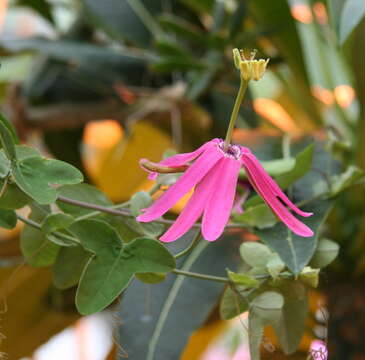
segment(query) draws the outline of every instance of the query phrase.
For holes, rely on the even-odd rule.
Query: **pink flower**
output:
[[[164,167],[178,169],[192,162],[185,172],[174,185],[173,185],[142,214],[136,218],[141,222],[150,222],[164,215],[174,204],[194,187],[194,192],[183,210],[174,223],[160,239],[164,242],[170,242],[176,240],[188,231],[202,215],[202,236],[209,241],[214,241],[221,235],[229,219],[235,196],[238,177],[241,166],[245,169],[250,183],[280,219],[295,233],[301,236],[308,237],[313,235],[312,230],[293,216],[286,206],[298,214],[305,217],[313,215],[302,211],[291,202],[274,181],[266,172],[257,159],[248,148],[231,144],[225,152],[224,143],[222,139],[213,139],[191,153],[177,154],[158,163]],[[156,179],[157,173],[150,172],[149,179]]]

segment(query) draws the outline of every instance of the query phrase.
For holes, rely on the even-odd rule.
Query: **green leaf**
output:
[[[41,156],[40,152],[36,149],[35,148],[24,145],[17,145],[15,146],[16,156],[19,161],[26,159],[28,157]]]
[[[282,295],[273,291],[267,291],[254,298],[254,300],[250,303],[250,307],[248,323],[248,330],[249,344],[251,360],[260,360],[260,346],[263,336],[263,332],[265,324],[273,324],[277,323],[280,317],[284,303],[284,299]]]
[[[98,0],[82,0],[86,10],[86,14],[90,19],[104,30],[111,36],[119,40],[124,39],[129,41],[140,47],[145,47],[149,45],[151,41],[151,36],[150,29],[146,27],[146,22],[150,23],[153,18],[161,11],[161,1],[157,0],[149,1],[133,0],[133,2],[129,0],[120,1],[118,0],[110,0],[106,3],[103,3]],[[130,6],[134,3],[135,6],[141,7],[141,5],[148,14],[137,14],[134,7]],[[145,22],[146,16],[148,18]]]
[[[286,159],[278,159],[265,161],[261,161],[261,163],[264,168],[271,176],[275,177],[292,171],[295,167],[296,163],[296,159],[292,158],[288,158]]]
[[[61,289],[66,289],[71,287],[77,285],[84,269],[89,259],[92,255],[91,253],[86,251],[82,246],[74,246],[72,247],[61,247],[58,254],[56,261],[53,267],[53,278],[55,286]]]
[[[15,212],[12,210],[0,209],[0,227],[7,229],[13,229],[16,225],[17,221],[17,217]]]
[[[250,355],[250,360],[260,360],[260,346],[263,338],[264,330],[264,322],[255,312],[251,311],[248,318],[248,336]]]
[[[82,275],[76,297],[76,304],[80,313],[86,315],[102,310],[112,302],[128,285],[135,273],[142,273],[158,272],[165,273],[171,271],[175,266],[175,261],[173,257],[164,246],[154,240],[146,238],[138,238],[123,246],[122,242],[117,232],[111,227],[107,223],[95,220],[81,220],[71,225],[69,229],[74,235],[80,239],[81,243],[85,249],[95,254],[89,261]]]
[[[142,274],[137,274],[135,275],[137,279],[145,283],[150,284],[156,284],[162,282],[166,280],[166,274],[164,273],[140,273]]]
[[[44,220],[42,224],[42,231],[43,231],[47,234],[66,228],[74,221],[73,217],[69,215],[61,213],[52,213],[54,214],[49,214]]]
[[[311,168],[313,159],[314,146],[312,143],[296,156],[295,161],[295,166],[289,171],[280,175],[280,176],[276,177],[276,181],[283,190],[287,188],[305,175]]]
[[[12,161],[16,159],[15,145],[13,137],[11,132],[7,126],[2,122],[0,120],[0,139],[6,155],[8,159]]]
[[[331,263],[337,256],[339,252],[339,245],[336,243],[328,239],[322,238],[318,243],[317,247],[313,256],[310,262],[310,266],[314,268],[321,268],[325,267]]]
[[[123,294],[118,317],[123,318],[123,325],[119,330],[119,335],[123,340],[124,347],[128,348],[130,357],[137,359],[147,359],[149,354],[150,359],[179,359],[185,348],[193,332],[202,327],[206,322],[215,307],[223,289],[223,284],[211,281],[203,281],[183,276],[177,276],[170,274],[164,282],[150,286],[134,280]],[[234,268],[239,264],[236,245],[238,240],[238,236],[225,236],[221,241],[210,243],[204,241],[200,242],[185,259],[179,259],[179,269],[201,273],[207,273],[217,276],[222,276],[228,266]],[[168,245],[175,254],[191,242],[194,232],[190,232],[183,239]],[[148,313],[146,313],[144,298],[150,292],[151,300]],[[177,323],[179,328],[179,335],[175,336]]]
[[[51,185],[54,184],[62,185],[67,184],[77,184],[83,180],[83,176],[80,171],[71,165],[59,160],[49,159],[36,156],[28,157],[22,160],[13,167],[13,174],[16,182],[20,189],[40,204],[49,204],[55,201],[57,197],[57,190]]]
[[[23,207],[32,201],[32,199],[27,196],[24,192],[19,189],[17,185],[12,183],[8,183],[5,190],[4,194],[1,196],[0,201],[0,208],[12,210],[13,209],[18,209]],[[4,185],[4,181],[0,179],[0,187],[1,189]]]
[[[147,236],[155,238],[162,234],[166,227],[162,224],[156,223],[141,223],[133,219],[129,219],[125,222],[128,224],[134,229],[142,235],[147,235]],[[136,217],[140,214],[142,209],[147,208],[153,201],[151,196],[147,192],[141,191],[133,195],[131,199],[130,209],[132,214]]]
[[[63,196],[77,200],[99,205],[106,206],[112,206],[113,204],[107,197],[104,193],[95,187],[87,184],[77,184],[75,185],[67,185],[63,186],[58,189],[58,193]],[[94,210],[82,208],[78,206],[73,205],[59,201],[57,201],[57,206],[64,212],[74,216],[82,216],[94,212]]]
[[[8,120],[7,119],[1,112],[0,114],[0,121],[9,131],[12,137],[13,141],[15,144],[19,144],[19,139],[16,133],[16,131],[12,123]]]
[[[20,239],[21,250],[28,264],[32,266],[45,266],[52,265],[55,261],[59,248],[59,246],[49,241],[43,232],[28,225],[26,225],[22,231]],[[41,222],[49,212],[50,208],[37,205],[32,205],[31,207],[32,211],[29,218],[34,221]]]
[[[41,38],[27,38],[29,39],[4,40],[0,41],[1,45],[12,52],[29,51],[31,50],[40,52],[53,58],[67,62],[86,63],[91,57],[96,65],[118,67],[122,65],[126,66],[145,65],[147,56],[141,56],[129,51],[125,48],[118,51],[105,47],[90,44],[83,42],[79,42],[68,40],[49,40]]]
[[[131,197],[130,202],[130,206],[131,214],[136,217],[141,214],[141,210],[148,207],[152,202],[153,201],[151,195],[144,191],[141,191],[136,193]]]
[[[355,166],[350,165],[345,172],[338,175],[333,176],[331,179],[331,196],[335,196],[349,187],[355,184],[359,181],[364,179],[365,174],[363,170]]]
[[[76,241],[68,240],[67,238],[60,236],[54,232],[62,230],[66,228],[74,222],[74,218],[69,215],[61,213],[55,213],[47,216],[44,220],[42,224],[42,230],[46,235],[49,240],[61,246],[73,246],[77,245]]]
[[[8,158],[6,156],[3,150],[0,150],[0,178],[3,179],[8,176],[8,175],[10,171],[10,162]]]
[[[246,242],[240,245],[240,253],[242,258],[246,263],[252,267],[258,267],[265,268],[268,262],[272,257],[272,252],[266,245],[256,242]]]
[[[243,285],[246,287],[255,288],[259,286],[259,281],[250,275],[248,274],[240,273],[236,273],[228,270],[228,275],[229,279],[233,281],[235,284],[239,285]]]
[[[248,303],[246,299],[238,293],[237,293],[229,287],[227,287],[224,292],[220,304],[220,315],[222,319],[227,320],[231,319],[235,317],[248,310]]]
[[[245,224],[248,226],[257,227],[255,228],[261,229],[273,226],[278,220],[269,207],[264,203],[262,203],[255,206],[252,206],[246,209],[242,214],[234,215],[233,216],[234,221]]]
[[[326,218],[332,205],[331,201],[322,201],[313,204],[310,209],[308,207],[306,211],[314,210],[314,215],[302,221],[314,231],[314,236],[307,238],[301,237],[294,234],[282,223],[279,223],[272,228],[263,230],[256,231],[257,235],[272,249],[277,253],[289,269],[296,275],[300,273],[303,268],[307,265],[314,253],[316,247],[319,234],[319,229]]]
[[[273,324],[276,334],[283,349],[286,354],[290,354],[296,351],[299,345],[305,330],[305,323],[308,312],[308,307],[307,292],[304,286],[299,281],[283,281],[280,287],[280,291],[284,297],[285,301],[279,321]]]
[[[278,254],[274,253],[266,265],[266,267],[269,273],[273,279],[277,279],[280,273],[285,269],[285,265],[281,259],[280,258]]]
[[[250,303],[250,311],[254,312],[257,315],[265,322],[271,323],[275,323],[280,317],[281,313],[284,303],[284,299],[282,295],[277,292],[271,291],[266,291],[253,299]]]
[[[365,14],[365,2],[362,0],[347,0],[343,6],[340,20],[339,33],[339,40],[342,45],[354,30],[363,18]]]

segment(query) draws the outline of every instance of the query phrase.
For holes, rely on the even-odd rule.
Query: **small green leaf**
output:
[[[8,159],[12,161],[16,159],[16,157],[15,146],[13,137],[10,131],[3,122],[0,121],[0,138],[5,152]]]
[[[0,209],[0,227],[7,229],[13,229],[16,225],[17,221],[17,217],[15,212],[12,210]]]
[[[261,161],[261,163],[264,168],[270,175],[274,177],[287,173],[291,172],[295,167],[296,165],[296,159],[294,158],[287,158],[283,159],[277,159],[265,161]]]
[[[271,291],[266,291],[253,299],[250,303],[250,311],[252,311],[261,318],[264,322],[273,323],[279,320],[281,313],[281,311],[284,305],[284,299],[282,295],[277,292]]]
[[[365,14],[365,2],[362,0],[347,0],[344,5],[342,10],[339,27],[339,36],[340,44],[343,44],[346,40],[363,18]]]
[[[88,252],[81,246],[75,246],[71,247],[61,247],[58,254],[56,261],[53,267],[53,278],[55,286],[61,289],[66,289],[71,287],[77,285],[81,276],[83,270],[92,254]]]
[[[152,198],[148,193],[144,191],[141,191],[136,193],[131,197],[130,202],[130,208],[132,215],[137,216],[141,214],[141,210],[148,207],[153,202]]]
[[[241,295],[233,290],[229,287],[227,287],[224,292],[220,304],[220,315],[222,319],[227,320],[231,319],[235,317],[248,310],[248,303],[246,299]]]
[[[279,321],[273,324],[276,334],[283,349],[286,354],[290,354],[296,351],[299,345],[305,330],[305,323],[308,312],[308,304],[306,288],[299,282],[286,280],[281,282],[280,289],[280,293],[284,296],[285,302],[281,312],[281,316]]]
[[[316,268],[321,268],[325,267],[331,263],[337,256],[339,252],[339,245],[336,243],[328,239],[322,238],[318,243],[317,247],[313,256],[310,262],[310,266]]]
[[[301,178],[311,169],[313,159],[314,147],[312,143],[296,156],[295,161],[295,166],[291,170],[276,177],[276,181],[283,190],[287,188]]]
[[[57,197],[57,190],[51,185],[54,184],[62,185],[67,184],[75,184],[80,183],[83,179],[81,172],[71,165],[59,160],[49,159],[36,156],[32,156],[22,160],[13,167],[13,175],[18,186],[28,195],[41,204],[49,204],[55,201]]]
[[[77,292],[76,299],[76,304],[80,313],[86,315],[102,310],[112,302],[128,285],[135,273],[165,273],[171,271],[175,266],[175,260],[165,247],[158,242],[154,240],[146,238],[138,238],[123,246],[123,244],[117,232],[110,226],[107,223],[95,220],[82,220],[72,224],[69,229],[74,235],[80,239],[81,243],[85,249],[95,254],[89,261],[83,272]]]
[[[246,242],[240,245],[240,253],[242,258],[246,263],[252,267],[258,267],[265,268],[268,262],[272,256],[272,252],[266,245],[256,242]]]
[[[27,196],[23,191],[19,189],[17,185],[13,183],[8,183],[5,190],[4,194],[1,196],[0,201],[0,208],[13,210],[11,209],[19,209],[23,207],[29,203],[33,200]],[[1,189],[4,185],[4,181],[0,179],[0,187]]]
[[[24,145],[16,145],[15,148],[17,159],[20,161],[25,159],[29,157],[40,156],[41,156],[40,152],[36,149],[35,148]]]
[[[9,131],[12,137],[13,141],[13,143],[18,144],[19,144],[19,139],[16,133],[16,131],[12,123],[8,120],[4,116],[1,112],[0,115],[0,121]]]
[[[235,273],[231,271],[227,271],[229,279],[232,280],[235,284],[239,285],[243,285],[247,287],[254,288],[258,287],[260,283],[259,282],[259,281],[250,275],[249,274],[239,273]]]
[[[26,225],[22,231],[20,239],[21,250],[27,262],[32,266],[46,266],[51,265],[54,263],[58,253],[59,246],[49,241],[43,232],[28,225]],[[32,211],[29,218],[40,223],[50,211],[49,207],[44,207],[37,205],[32,205],[31,207]]]
[[[245,224],[248,226],[256,227],[259,229],[270,227],[279,221],[278,220],[269,207],[266,204],[262,203],[261,204],[247,208],[242,214],[236,215],[233,216],[234,221]]]
[[[331,196],[335,196],[349,187],[355,184],[359,181],[363,179],[364,179],[364,174],[365,174],[363,170],[355,166],[350,165],[344,173],[337,175],[333,176],[331,180]]]
[[[8,176],[8,175],[10,171],[10,162],[8,158],[6,156],[3,150],[0,150],[0,178],[2,179]]]
[[[143,223],[139,222],[134,219],[128,219],[127,222],[134,229],[142,235],[147,235],[145,236],[156,238],[164,232],[165,226],[161,224],[155,222],[149,223]],[[132,214],[136,217],[141,214],[141,210],[148,207],[152,203],[153,199],[148,193],[144,191],[140,191],[133,195],[131,199],[130,209]]]
[[[61,246],[73,246],[77,245],[77,242],[62,236],[59,236],[55,231],[61,231],[62,234],[63,229],[67,228],[75,219],[71,216],[66,214],[60,213],[55,213],[47,216],[44,220],[42,224],[42,230],[46,235],[49,240]]]
[[[318,287],[319,279],[319,274],[320,270],[318,269],[314,269],[308,266],[306,267],[305,267],[299,275],[299,280],[300,280],[305,284],[314,288],[316,288]]]
[[[269,273],[273,279],[277,279],[280,273],[285,269],[285,265],[278,255],[279,254],[274,253],[266,265],[266,267]]]
[[[250,360],[260,360],[260,346],[263,338],[264,330],[264,322],[254,311],[249,312],[248,325],[248,336],[250,355]]]
[[[67,185],[63,186],[58,189],[58,193],[63,196],[77,200],[99,205],[105,206],[109,206],[114,205],[107,197],[104,193],[95,187],[87,184],[77,184],[75,185]],[[78,206],[73,205],[59,201],[57,201],[57,206],[64,212],[74,216],[82,216],[90,213],[95,210],[82,208]]]
[[[137,279],[145,283],[151,284],[155,284],[163,282],[166,278],[166,274],[164,273],[141,273],[135,275]]]
[[[73,217],[69,215],[61,213],[55,213],[48,215],[44,220],[42,224],[42,231],[43,231],[47,234],[66,228],[74,221]]]

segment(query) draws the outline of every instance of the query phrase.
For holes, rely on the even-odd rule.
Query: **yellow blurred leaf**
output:
[[[138,163],[141,158],[147,158],[153,161],[160,161],[164,151],[168,148],[173,147],[172,141],[170,137],[147,121],[138,121],[132,127],[131,132],[128,136],[124,135],[122,139],[114,146],[110,149],[94,149],[93,153],[84,158],[88,170],[92,169],[89,175],[93,178],[97,186],[115,201],[126,199],[135,192],[138,188],[146,179],[146,173],[140,168]]]

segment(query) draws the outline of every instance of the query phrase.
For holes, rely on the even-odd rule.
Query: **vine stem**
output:
[[[19,220],[28,225],[39,230],[42,230],[42,228],[41,224],[25,217],[17,213],[16,215],[17,215],[18,220]],[[76,243],[80,243],[80,242],[77,238],[58,232],[51,233],[61,238],[63,238]]]
[[[198,279],[212,281],[218,282],[231,284],[233,283],[229,278],[202,274],[193,272],[176,269],[175,268],[172,272],[178,275],[181,275]]]
[[[224,150],[227,150],[230,144],[235,124],[238,117],[240,107],[244,98],[248,85],[248,80],[244,80],[242,76],[241,77],[240,86],[235,102],[232,112],[224,143]]]

